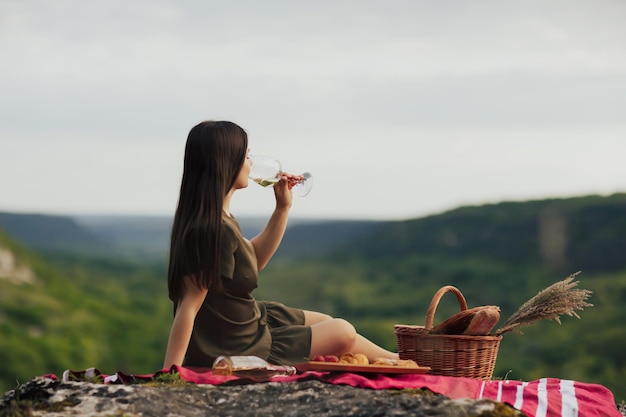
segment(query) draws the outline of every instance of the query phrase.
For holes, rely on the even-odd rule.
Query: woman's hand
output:
[[[277,208],[290,208],[292,204],[293,198],[293,193],[292,191],[293,187],[302,181],[303,177],[302,175],[293,175],[283,172],[282,176],[280,181],[273,186],[276,199]]]

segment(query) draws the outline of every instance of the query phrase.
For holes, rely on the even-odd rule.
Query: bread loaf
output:
[[[500,308],[497,306],[482,306],[464,310],[450,317],[432,328],[429,333],[436,334],[459,335],[488,335],[500,318]]]

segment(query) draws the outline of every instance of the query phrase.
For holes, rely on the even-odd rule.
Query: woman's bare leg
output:
[[[349,351],[356,353],[362,353],[366,355],[371,362],[376,358],[400,359],[399,358],[398,354],[387,350],[375,344],[358,333],[355,342],[351,349]]]
[[[314,311],[304,310],[305,320],[305,325],[310,326],[325,321],[331,320],[334,318],[329,315],[322,313]]]
[[[321,313],[309,311],[305,311],[305,324],[311,326],[312,332],[311,350],[310,357],[321,355],[333,355],[340,356],[348,352],[365,354],[370,361],[380,357],[398,359],[398,354],[389,351],[380,347],[356,332],[353,326],[348,322],[342,319],[335,319],[328,315]]]
[[[312,331],[310,356],[327,355],[334,355],[339,356],[349,351],[354,344],[357,338],[357,333],[353,326],[343,319],[331,319],[319,322],[310,326]]]

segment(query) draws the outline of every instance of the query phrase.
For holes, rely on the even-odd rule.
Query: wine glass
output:
[[[250,155],[248,156],[251,161],[251,168],[249,178],[258,184],[265,187],[272,186],[280,181],[283,172],[281,162],[273,157],[258,155]],[[308,172],[302,174],[302,180],[294,186],[294,188],[299,196],[306,196],[310,191],[313,185],[312,174]]]

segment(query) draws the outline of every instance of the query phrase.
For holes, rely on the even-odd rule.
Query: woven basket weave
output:
[[[415,361],[421,366],[431,367],[429,373],[437,375],[466,377],[485,380],[491,379],[493,374],[499,346],[502,336],[478,336],[430,334],[436,309],[443,295],[450,292],[455,295],[459,303],[461,311],[467,310],[467,304],[463,294],[454,286],[445,286],[438,290],[431,302],[427,311],[424,326],[395,324],[394,331],[396,336],[399,355],[401,359],[410,359]]]

